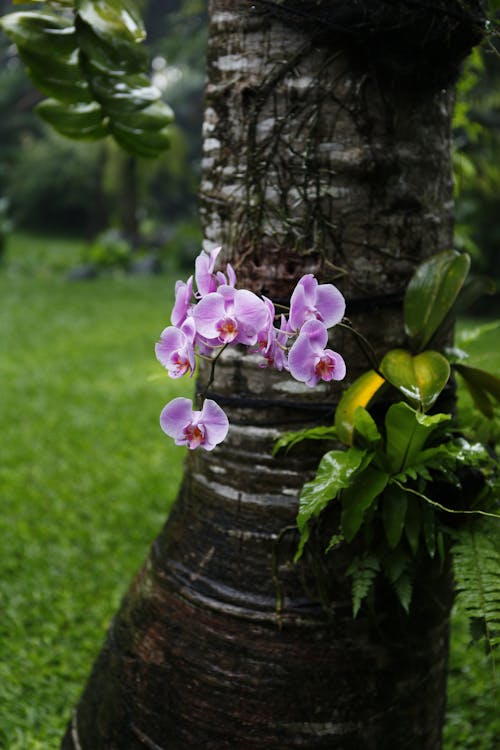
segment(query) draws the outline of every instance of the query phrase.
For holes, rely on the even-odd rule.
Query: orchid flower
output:
[[[323,323],[325,328],[330,328],[342,320],[345,310],[345,300],[340,291],[332,284],[320,284],[312,274],[306,274],[298,282],[291,296],[289,322],[290,330],[297,333],[307,320],[316,319]]]
[[[262,352],[265,358],[265,362],[259,366],[263,367],[273,367],[279,371],[288,370],[286,347],[290,334],[288,328],[288,324],[285,316],[281,314],[281,324],[278,332],[273,326],[266,349]]]
[[[325,347],[328,341],[328,333],[323,323],[318,320],[313,319],[305,322],[302,327],[299,336],[291,348],[288,357],[289,371],[296,380],[305,383],[312,388],[320,381],[342,380],[346,373],[345,363],[341,355]]]
[[[177,281],[175,285],[175,301],[171,316],[171,322],[173,326],[180,327],[189,315],[192,314],[192,300],[193,278],[191,275],[187,282]]]
[[[208,294],[217,291],[219,286],[224,285],[235,287],[236,283],[236,275],[232,266],[228,263],[226,267],[227,276],[221,271],[214,272],[215,262],[221,250],[220,246],[213,249],[209,254],[204,251],[199,254],[195,260],[195,277],[197,288],[196,296],[201,299]]]
[[[175,440],[176,445],[186,446],[191,450],[201,447],[208,451],[214,450],[215,446],[224,440],[228,432],[229,425],[227,416],[219,405],[212,400],[206,398],[201,411],[193,411],[191,401],[183,396],[174,399],[165,406],[160,415],[160,425],[164,432]]]
[[[160,341],[156,344],[155,349],[156,356],[159,361],[168,371],[170,377],[175,378],[181,377],[188,372],[193,375],[195,368],[194,342],[196,333],[193,317],[188,317],[182,324],[180,328],[170,326],[164,329],[160,337]]]
[[[215,345],[232,344],[256,345],[258,332],[264,327],[267,319],[267,309],[263,301],[249,290],[236,290],[232,287],[227,285],[221,285],[216,292],[209,293],[198,302],[193,313],[197,332]]]

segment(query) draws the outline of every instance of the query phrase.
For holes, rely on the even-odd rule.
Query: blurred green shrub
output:
[[[5,249],[5,245],[7,236],[11,230],[12,226],[8,213],[9,207],[9,203],[8,199],[4,197],[0,197],[0,261],[2,257]]]
[[[12,215],[16,225],[21,228],[43,230],[55,230],[67,232],[92,232],[100,223],[101,208],[99,197],[101,162],[99,145],[77,143],[48,132],[44,139],[33,139],[18,150],[15,161],[11,168],[6,191],[11,201]]]
[[[133,249],[129,241],[127,241],[119,231],[115,229],[108,229],[100,234],[93,243],[89,245],[84,254],[84,261],[100,270],[113,269],[120,269],[127,270],[131,265]]]

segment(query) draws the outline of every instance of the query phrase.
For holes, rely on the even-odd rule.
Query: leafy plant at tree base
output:
[[[284,435],[274,449],[289,448],[303,440],[336,437],[345,447],[328,451],[321,460],[315,478],[303,486],[297,520],[300,540],[295,560],[301,559],[314,526],[320,526],[325,508],[338,507],[340,527],[325,546],[326,553],[342,544],[353,545],[353,559],[346,573],[352,578],[353,612],[355,616],[365,600],[373,600],[377,576],[382,575],[390,582],[404,609],[410,611],[414,572],[424,556],[443,560],[451,552],[458,604],[470,615],[476,635],[485,636],[491,652],[500,641],[500,495],[496,475],[496,462],[483,444],[464,438],[451,414],[434,410],[455,371],[461,376],[477,408],[486,416],[493,417],[494,403],[500,401],[500,380],[496,375],[469,366],[452,350],[424,347],[444,340],[463,301],[473,297],[480,287],[466,282],[470,258],[455,251],[446,251],[429,258],[417,270],[407,288],[404,303],[404,319],[409,348],[388,351],[377,366],[363,374],[344,393],[337,408],[333,426]],[[368,410],[382,393],[388,404],[381,424],[377,424]],[[394,402],[394,392],[404,399]]]
[[[5,15],[0,20],[0,26],[15,44],[33,82],[48,97],[37,106],[38,113],[57,131],[70,138],[94,140],[110,135],[128,152],[142,157],[155,157],[169,146],[168,127],[173,118],[171,108],[162,101],[160,93],[144,74],[147,58],[141,43],[146,37],[142,20],[132,0],[64,0],[56,5],[49,3],[44,11],[22,11]]]

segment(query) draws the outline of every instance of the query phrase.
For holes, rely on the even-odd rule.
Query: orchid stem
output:
[[[378,371],[378,359],[375,350],[368,340],[348,322],[346,323],[338,323],[337,325],[349,331],[353,334],[358,345],[368,362],[377,373]]]
[[[218,352],[215,357],[211,359],[211,367],[209,379],[202,393],[200,394],[201,404],[202,406],[210,388],[214,381],[215,375],[215,367],[218,360],[226,348],[227,348],[228,344],[224,344],[224,345]]]

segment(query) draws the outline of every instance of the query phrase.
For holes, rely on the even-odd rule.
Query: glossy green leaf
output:
[[[405,492],[395,485],[390,485],[385,491],[381,502],[382,518],[385,532],[389,548],[394,549],[398,544],[401,538],[405,524],[406,513],[407,509],[407,497]]]
[[[76,50],[70,58],[51,58],[33,53],[20,50],[20,55],[27,66],[29,75],[36,87],[47,96],[52,97],[69,104],[91,103],[93,99],[89,86],[82,73],[78,60],[78,54]]]
[[[103,123],[101,107],[97,103],[70,105],[61,103],[53,99],[46,99],[36,106],[38,114],[56,130],[62,134],[74,139],[93,140],[104,137],[107,133]]]
[[[446,358],[438,352],[429,350],[415,356],[411,355],[407,350],[396,349],[387,353],[381,362],[380,369],[386,380],[394,386],[414,405],[420,405],[425,412],[433,405],[442,391],[449,379],[450,373],[450,365]]]
[[[364,407],[358,406],[354,414],[355,441],[358,447],[370,449],[374,449],[382,442],[382,437],[374,420],[369,413]]]
[[[147,68],[147,51],[143,46],[131,44],[117,48],[106,43],[94,32],[92,28],[77,15],[75,21],[75,29],[79,47],[84,55],[92,64],[97,72],[118,76],[122,75],[139,73]]]
[[[446,414],[426,415],[418,412],[403,401],[392,405],[388,410],[385,418],[386,436],[386,452],[389,471],[395,475],[405,471],[408,466],[418,463],[418,455],[433,432],[440,424],[451,419],[451,415]]]
[[[309,537],[309,521],[318,516],[328,504],[332,500],[338,495],[339,491],[349,485],[352,477],[361,467],[367,456],[366,452],[355,448],[351,448],[347,451],[333,450],[324,455],[319,465],[316,476],[313,480],[305,484],[300,495],[299,510],[297,518],[297,523],[301,536],[299,547],[297,552],[296,559],[300,558],[305,544]]]
[[[57,15],[31,11],[25,11],[7,14],[0,19],[0,27],[4,32],[17,46],[21,55],[23,50],[45,56],[65,57],[70,56],[77,46],[74,26],[71,20]]]
[[[449,250],[433,256],[420,265],[410,282],[407,288],[404,301],[404,315],[406,331],[413,345],[418,349],[423,349],[445,318],[455,301],[457,296],[465,281],[470,265],[470,259],[468,255]]]
[[[169,144],[169,138],[166,130],[158,131],[142,131],[138,129],[130,129],[121,125],[115,121],[110,124],[110,131],[117,142],[126,150],[136,154],[145,158],[153,158],[157,156],[158,152],[167,148]]]
[[[363,521],[364,515],[386,486],[389,479],[389,474],[369,465],[357,473],[343,492],[341,497],[342,503],[341,526],[346,541],[351,541],[358,531]]]
[[[339,439],[347,445],[351,445],[353,440],[354,428],[354,415],[356,410],[359,406],[366,407],[384,384],[385,380],[372,369],[355,380],[343,394],[338,405],[336,410],[334,423]]]
[[[96,35],[100,37],[109,47],[126,48],[144,41],[146,35],[142,19],[135,5],[127,0],[76,0],[76,7],[79,17],[92,28]]]

